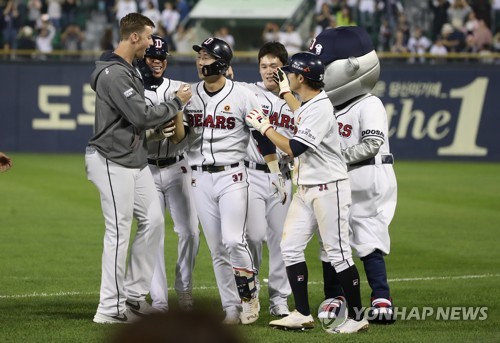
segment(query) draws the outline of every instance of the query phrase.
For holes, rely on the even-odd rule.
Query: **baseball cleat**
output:
[[[241,323],[245,325],[248,324],[254,323],[259,317],[260,308],[260,304],[258,296],[258,292],[254,293],[254,298],[246,302],[244,300],[242,303],[242,312],[240,313],[240,317]]]
[[[367,330],[369,326],[369,322],[364,318],[360,321],[355,321],[355,320],[351,318],[347,318],[343,323],[336,327],[331,329],[329,329],[325,330],[329,333],[334,334],[346,334],[355,333],[360,331]]]
[[[278,304],[280,305],[276,305],[270,308],[270,313],[272,316],[279,317],[285,317],[291,314],[290,313],[288,306],[284,304]]]
[[[287,316],[281,319],[271,321],[269,324],[271,327],[284,330],[302,330],[302,331],[314,328],[314,320],[312,315],[305,316],[296,310],[294,310]]]
[[[223,319],[222,324],[229,325],[238,325],[240,322],[240,311],[237,306],[232,306],[225,309],[225,313],[226,313],[224,320]]]
[[[378,298],[372,298],[372,306],[368,312],[368,319],[371,323],[378,324],[391,324],[396,321],[396,317],[394,314],[392,304],[392,299]]]
[[[155,308],[145,301],[131,301],[127,300],[126,303],[127,308],[136,315],[141,317],[153,314],[159,313],[161,312],[159,309]]]
[[[191,291],[186,291],[184,292],[177,292],[179,308],[184,311],[189,311],[193,310],[193,305],[194,303]]]
[[[140,317],[135,314],[129,309],[127,308],[124,312],[119,315],[113,316],[108,315],[97,312],[94,317],[93,322],[100,324],[129,324],[134,322],[140,319]]]

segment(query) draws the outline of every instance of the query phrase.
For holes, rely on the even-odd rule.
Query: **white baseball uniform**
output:
[[[352,194],[352,204],[350,214],[351,236],[351,245],[360,257],[365,257],[377,249],[388,255],[390,251],[390,240],[388,228],[394,215],[397,202],[397,186],[395,174],[393,168],[393,157],[390,151],[388,136],[388,128],[387,115],[383,104],[377,96],[367,94],[345,108],[335,111],[335,115],[339,124],[339,131],[341,138],[342,149],[348,148],[369,138],[383,141],[377,155],[370,159],[350,164],[348,168]]]
[[[162,205],[163,215],[167,208],[174,223],[174,230],[178,236],[178,256],[176,266],[175,291],[180,292],[190,292],[192,288],[192,278],[195,261],[199,246],[199,236],[198,221],[191,186],[191,170],[185,158],[184,153],[187,148],[187,138],[176,144],[172,143],[168,138],[160,141],[148,142],[148,163],[154,178],[158,196]],[[164,251],[164,231],[160,240],[160,248],[150,290],[153,307],[161,309],[168,309],[168,287],[166,273]],[[161,103],[175,96],[175,92],[184,82],[163,78],[163,82],[158,86],[154,85],[145,89],[146,103],[151,106]]]
[[[270,301],[270,308],[279,305],[287,305],[287,297],[291,294],[291,290],[281,252],[280,244],[286,215],[291,201],[292,187],[287,158],[280,162],[280,167],[282,174],[285,179],[286,191],[289,195],[285,204],[281,204],[280,199],[273,195],[274,191],[272,183],[276,178],[277,174],[271,174],[259,150],[253,136],[247,148],[247,157],[245,163],[248,170],[250,185],[249,213],[248,220],[247,239],[257,269],[259,270],[262,262],[262,251],[263,243],[266,239],[269,253],[269,264],[268,289]],[[293,113],[284,100],[266,88],[262,82],[251,84],[244,84],[254,92],[260,103],[263,113],[267,115],[276,130],[289,139],[293,136],[295,128],[294,124]],[[278,156],[283,156],[283,153],[278,153]]]
[[[307,150],[296,158],[294,173],[295,180],[298,185],[286,218],[281,246],[285,265],[289,266],[305,261],[304,251],[313,234],[318,230],[322,239],[324,248],[330,261],[338,273],[354,265],[349,239],[349,226],[348,217],[351,197],[346,165],[342,156],[336,118],[333,114],[333,107],[325,92],[321,91],[318,95],[311,99],[294,112],[297,132],[292,138],[308,146]]]
[[[241,307],[241,300],[236,285],[233,268],[254,271],[254,264],[245,238],[248,213],[248,176],[244,161],[246,154],[246,147],[249,143],[250,131],[245,121],[245,117],[252,109],[260,107],[257,99],[253,93],[240,84],[227,79],[224,87],[214,94],[206,94],[203,81],[192,86],[193,96],[184,108],[185,119],[189,129],[189,141],[188,160],[192,170],[192,187],[199,219],[212,256],[215,274],[223,308],[234,306]]]

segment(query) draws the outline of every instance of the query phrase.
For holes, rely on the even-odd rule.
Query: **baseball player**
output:
[[[195,261],[199,246],[199,236],[198,221],[191,189],[191,170],[184,155],[187,145],[187,139],[177,138],[174,133],[175,125],[183,127],[183,115],[180,111],[175,119],[176,123],[164,129],[159,128],[150,133],[148,143],[148,163],[154,178],[158,194],[163,210],[168,209],[174,224],[174,230],[178,236],[178,256],[176,268],[175,288],[181,309],[188,310],[193,308],[192,287],[192,277]],[[153,44],[146,50],[145,57],[141,64],[140,70],[144,81],[146,102],[151,106],[159,104],[175,97],[175,92],[185,83],[163,77],[167,64],[168,49],[167,42],[159,36],[152,36]],[[164,234],[160,240],[160,248],[151,286],[150,294],[153,307],[162,310],[168,310],[168,290],[166,274],[164,251]],[[170,135],[170,139],[165,138]]]
[[[350,213],[351,237],[351,244],[363,262],[368,282],[372,290],[371,297],[371,307],[368,317],[372,322],[392,323],[395,319],[392,308],[392,300],[388,283],[384,256],[390,253],[389,225],[394,215],[397,202],[397,183],[393,168],[394,159],[389,147],[387,114],[380,99],[369,93],[378,80],[380,71],[379,61],[370,38],[366,31],[360,27],[344,27],[325,31],[317,36],[310,47],[326,65],[325,88],[335,109],[335,116],[338,122],[343,155],[348,165],[349,176],[352,192],[352,205]],[[340,295],[337,288],[326,289],[325,297],[330,298]],[[358,42],[350,45],[346,42]]]
[[[200,45],[192,46],[198,54],[196,61],[198,76],[202,80],[191,87],[195,95],[184,108],[185,118],[189,127],[189,140],[188,161],[192,169],[192,186],[198,215],[212,256],[215,274],[223,307],[226,313],[224,324],[250,324],[258,319],[260,306],[258,298],[255,266],[245,238],[248,214],[248,176],[244,161],[251,131],[245,122],[245,115],[253,108],[260,107],[254,94],[242,85],[227,79],[224,75],[229,67],[232,56],[232,51],[227,43],[217,38],[208,38]],[[258,134],[262,139],[261,150],[266,157],[266,161],[276,160],[275,147]]]
[[[174,118],[182,107],[191,97],[190,89],[180,88],[175,98],[155,106],[149,107],[145,103],[143,83],[138,71],[133,65],[135,59],[142,59],[146,50],[152,42],[151,36],[154,24],[149,18],[137,13],[131,13],[120,19],[120,42],[114,52],[106,52],[101,56],[91,77],[91,88],[96,91],[94,136],[90,138],[85,155],[87,177],[99,190],[105,225],[104,245],[102,259],[102,273],[100,295],[100,302],[93,320],[97,323],[127,323],[137,318],[137,313],[142,314],[152,313],[152,308],[144,298],[149,291],[161,235],[164,228],[164,219],[151,172],[147,165],[147,148],[145,133],[147,129],[163,124]],[[127,272],[126,267],[132,221],[134,216],[144,224],[139,229],[132,244]]]
[[[290,195],[283,201],[275,196],[273,183],[281,182],[275,178],[282,175],[286,193],[292,195],[292,185],[289,167],[290,158],[282,152],[279,153],[280,159],[278,170],[273,174],[267,166],[254,139],[251,139],[247,149],[247,157],[244,163],[247,167],[250,183],[249,214],[247,224],[247,240],[254,259],[255,265],[258,271],[261,265],[263,244],[266,239],[269,253],[269,264],[268,289],[270,304],[270,315],[281,317],[289,315],[287,299],[291,292],[281,252],[280,245],[284,222],[291,199]],[[259,72],[263,81],[245,85],[255,93],[260,103],[263,113],[268,116],[275,129],[286,137],[291,138],[294,133],[295,126],[292,112],[284,100],[275,92],[280,90],[273,79],[274,71],[288,62],[288,54],[283,44],[276,42],[269,42],[262,46],[258,54]]]
[[[270,325],[277,328],[302,330],[314,328],[314,320],[310,311],[307,286],[308,274],[304,251],[313,234],[319,230],[326,253],[339,278],[347,300],[349,317],[340,325],[327,331],[331,333],[353,333],[368,328],[368,321],[363,317],[362,310],[358,270],[354,264],[349,243],[349,227],[348,218],[351,199],[346,165],[341,153],[340,140],[332,105],[323,89],[324,67],[318,57],[308,52],[301,52],[292,56],[289,65],[281,69],[289,73],[290,90],[296,92],[302,100],[302,104],[294,113],[298,132],[290,139],[276,132],[266,116],[259,110],[254,110],[248,114],[247,121],[275,144],[280,149],[296,159],[294,176],[297,188],[286,218],[281,246],[288,277],[295,300],[296,308],[290,315],[278,320],[271,321]]]

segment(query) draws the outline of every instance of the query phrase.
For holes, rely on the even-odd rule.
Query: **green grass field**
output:
[[[392,252],[387,259],[388,273],[395,303],[397,307],[487,307],[488,318],[482,321],[438,320],[432,316],[424,320],[403,320],[391,326],[371,326],[368,332],[349,336],[333,337],[324,332],[319,325],[308,333],[284,332],[268,328],[268,304],[265,287],[261,290],[262,317],[253,325],[237,328],[248,342],[322,342],[329,340],[344,342],[500,342],[500,248],[500,164],[473,163],[399,162],[395,165],[399,190],[398,208],[391,228]],[[0,177],[0,342],[104,342],[117,327],[97,325],[91,322],[99,300],[100,260],[102,251],[103,223],[97,190],[86,180],[83,155],[8,154],[13,158],[14,168]],[[203,237],[195,272],[195,301],[221,308],[208,250]],[[308,248],[307,255],[310,274],[310,301],[313,313],[322,300],[321,268],[317,258],[317,243],[313,240]],[[169,280],[173,280],[176,240],[168,219],[166,253]],[[369,288],[364,281],[362,288],[364,304],[368,306]],[[261,280],[268,275],[265,267],[260,274]],[[175,305],[175,291],[170,304]]]

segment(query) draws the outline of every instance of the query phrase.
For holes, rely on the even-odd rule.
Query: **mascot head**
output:
[[[370,37],[364,28],[352,26],[341,27],[323,30],[312,42],[309,51],[317,55],[326,67],[324,81],[325,85],[324,89],[334,106],[342,104],[353,98],[370,92],[378,81],[380,73],[380,64],[372,42]]]

